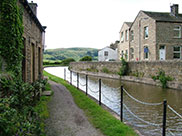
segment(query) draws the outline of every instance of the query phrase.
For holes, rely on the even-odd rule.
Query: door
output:
[[[165,52],[165,46],[160,46],[159,53],[159,59],[161,60],[165,60],[166,58],[166,52],[165,54],[166,50]]]

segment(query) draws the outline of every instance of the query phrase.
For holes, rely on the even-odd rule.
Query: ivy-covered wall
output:
[[[23,54],[22,56],[23,43],[22,38],[23,30],[22,11],[17,5],[17,0],[1,0],[0,5],[0,49],[0,62],[1,70],[9,71],[13,72],[16,76],[21,77],[21,65]],[[5,68],[3,67],[6,66]]]
[[[36,80],[41,76],[42,78],[43,62],[43,49],[42,36],[45,32],[44,28],[40,23],[36,16],[32,11],[32,10],[27,1],[28,0],[1,0],[0,3],[0,71],[5,72],[10,71],[16,75],[17,77],[22,78],[23,76],[23,80],[27,82],[32,82]]]

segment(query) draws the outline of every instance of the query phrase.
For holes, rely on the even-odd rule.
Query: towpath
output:
[[[101,132],[92,126],[89,122],[83,111],[77,107],[77,106],[74,102],[72,96],[68,90],[62,85],[56,83],[52,81],[48,81],[51,85],[52,90],[54,91],[54,96],[53,94],[51,101],[48,103],[48,107],[50,112],[50,116],[46,121],[46,128],[45,128],[47,136],[103,136],[103,134],[101,134]]]

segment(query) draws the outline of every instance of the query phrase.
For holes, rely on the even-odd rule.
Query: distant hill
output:
[[[54,61],[58,60],[62,60],[68,58],[72,58],[76,60],[76,61],[81,60],[79,59],[85,56],[93,56],[91,57],[95,60],[97,60],[98,54],[98,49],[92,48],[81,48],[77,47],[75,48],[64,48],[52,49],[48,49],[44,51],[44,60],[54,60]]]

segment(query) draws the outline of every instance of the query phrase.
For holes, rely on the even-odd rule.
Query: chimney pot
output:
[[[31,4],[30,2],[29,5],[35,15],[37,16],[37,7],[38,5],[32,1],[31,0]]]

